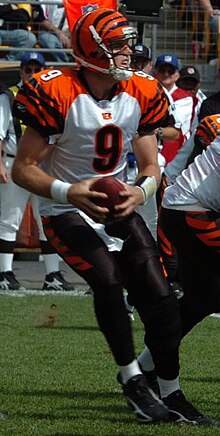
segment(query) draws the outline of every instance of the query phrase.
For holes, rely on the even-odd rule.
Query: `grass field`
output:
[[[17,297],[1,296],[1,344],[0,365],[1,369],[0,386],[1,411],[6,415],[6,419],[0,421],[0,436],[7,436],[79,436],[143,436],[178,436],[184,435],[215,436],[220,435],[220,429],[210,429],[185,425],[164,424],[158,425],[141,425],[137,423],[121,394],[121,390],[115,378],[117,370],[105,341],[98,329],[94,315],[91,297],[33,296]],[[220,419],[220,341],[219,334],[220,320],[209,317],[184,340],[181,349],[181,384],[188,398],[204,413]],[[137,315],[133,325],[137,353],[143,349],[142,339],[144,335]],[[46,325],[53,322],[52,315],[56,321],[53,327]]]

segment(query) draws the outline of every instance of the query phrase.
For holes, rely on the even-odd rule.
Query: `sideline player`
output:
[[[45,232],[51,243],[71,267],[83,277],[93,289],[95,310],[98,323],[110,347],[120,372],[124,395],[133,408],[140,422],[172,420],[173,416],[149,389],[136,359],[132,338],[131,324],[124,305],[123,286],[133,294],[135,305],[145,328],[145,340],[153,355],[162,399],[173,411],[178,406],[188,423],[212,425],[212,421],[201,414],[182,395],[179,403],[179,341],[181,330],[178,303],[175,296],[168,288],[159,258],[156,243],[139,214],[134,211],[137,206],[146,202],[156,190],[160,180],[160,174],[157,158],[157,142],[154,130],[168,114],[168,102],[164,89],[156,79],[133,73],[130,68],[131,47],[128,41],[136,36],[136,31],[120,13],[101,8],[82,16],[73,29],[73,43],[74,55],[80,66],[79,72],[69,68],[49,70],[37,75],[20,90],[16,100],[15,111],[28,126],[20,144],[13,170],[14,182],[42,196],[41,211]],[[135,186],[124,184],[125,190],[120,195],[129,197],[115,208],[115,219],[111,222],[106,221],[108,209],[95,205],[92,199],[106,195],[89,190],[96,176],[110,175],[123,180],[130,143],[135,137],[134,150],[139,170]]]
[[[33,213],[38,226],[41,250],[43,255],[46,272],[43,288],[45,290],[72,290],[74,286],[66,281],[59,270],[59,257],[52,247],[48,243],[44,233],[41,220],[38,209],[38,201],[37,196],[33,195],[29,191],[18,186],[11,180],[11,170],[17,150],[17,143],[19,135],[25,128],[18,119],[12,118],[9,95],[13,101],[13,94],[16,95],[23,82],[30,79],[34,73],[41,71],[45,66],[45,59],[41,53],[31,52],[27,52],[22,55],[20,66],[20,82],[7,91],[0,94],[0,289],[5,290],[22,290],[24,289],[16,278],[13,269],[14,250],[16,241],[16,236],[22,220],[27,202],[30,201],[33,209]]]

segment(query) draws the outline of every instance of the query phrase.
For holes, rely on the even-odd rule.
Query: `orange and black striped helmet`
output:
[[[204,149],[212,142],[213,142],[216,137],[220,135],[220,114],[216,114],[214,115],[210,115],[205,117],[200,123],[197,128],[195,133],[194,140],[195,144],[199,145]]]
[[[114,69],[114,57],[115,55],[129,39],[132,39],[131,45],[137,37],[137,33],[136,29],[132,27],[124,16],[120,13],[116,11],[104,8],[99,8],[81,16],[74,26],[72,34],[72,40],[74,56],[80,65],[91,69],[91,68],[104,73],[111,74]]]

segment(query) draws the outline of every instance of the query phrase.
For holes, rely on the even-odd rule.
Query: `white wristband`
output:
[[[68,191],[69,189],[72,185],[69,183],[64,182],[57,179],[52,182],[50,189],[51,196],[57,203],[66,204],[68,203],[67,196]]]
[[[145,178],[142,183],[136,185],[142,190],[144,199],[144,204],[146,204],[151,196],[157,191],[157,184],[156,177],[154,176],[149,177],[149,176]]]

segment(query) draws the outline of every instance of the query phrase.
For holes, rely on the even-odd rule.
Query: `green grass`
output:
[[[1,296],[1,309],[0,398],[1,402],[0,409],[8,417],[0,422],[0,436],[7,436],[71,436],[115,436],[155,436],[179,436],[183,435],[214,436],[220,435],[220,429],[211,429],[182,425],[163,424],[159,425],[141,425],[137,423],[121,394],[121,390],[115,379],[117,369],[107,345],[97,327],[91,297],[29,296],[19,298]],[[202,412],[220,419],[219,369],[220,343],[219,334],[220,320],[209,317],[193,330],[183,342],[181,349],[181,384],[187,396]],[[133,325],[137,353],[143,349],[143,331],[137,315]],[[50,307],[55,302],[59,321],[52,327],[41,327],[49,317]]]

